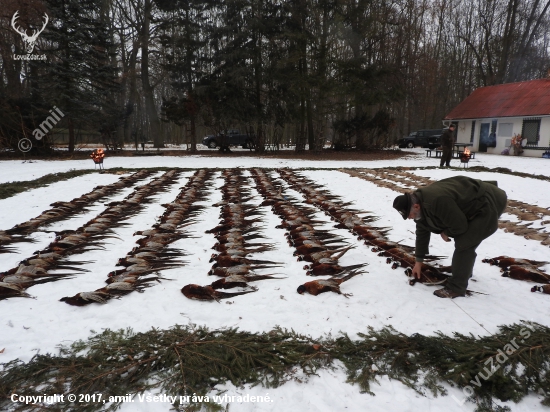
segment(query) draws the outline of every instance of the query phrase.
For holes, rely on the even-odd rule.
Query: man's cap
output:
[[[452,123],[449,125],[449,128],[454,127],[452,128],[456,128],[456,125]]]
[[[410,193],[405,193],[404,195],[400,195],[395,198],[393,204],[393,208],[395,209],[402,215],[403,219],[407,219],[409,215],[412,204],[412,201]]]

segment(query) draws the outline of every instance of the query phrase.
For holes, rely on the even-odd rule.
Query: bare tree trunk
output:
[[[137,89],[136,62],[139,45],[134,43],[126,73],[126,74],[129,79],[129,91],[125,109],[124,128],[124,135],[125,141],[130,141],[133,135],[135,137],[136,149],[137,151],[137,131],[135,130],[134,123],[136,107],[135,106],[136,103]]]
[[[22,61],[18,60],[14,61],[11,54],[10,55],[11,50],[6,41],[2,41],[1,53],[3,64],[3,71],[8,84],[4,89],[4,80],[0,82],[2,88],[6,95],[11,98],[20,98],[22,93],[20,75],[22,67]],[[15,53],[19,53],[18,49]]]
[[[69,140],[68,145],[68,152],[72,154],[73,152],[74,154],[75,144],[75,137],[74,124],[71,116],[69,116],[67,121],[68,121]]]
[[[306,137],[305,134],[306,110],[306,103],[304,95],[305,95],[304,87],[302,84],[300,87],[301,91],[300,104],[300,114],[299,133],[297,137],[296,146],[296,151],[300,152],[305,150]],[[300,74],[301,74],[300,78],[304,79],[302,75],[303,71],[302,62],[299,63],[300,69]]]
[[[512,46],[515,40],[516,23],[517,11],[518,13],[519,0],[509,0],[507,8],[505,29],[502,37],[501,52],[500,52],[496,62],[497,66],[494,80],[494,84],[499,84],[503,83],[509,63]]]
[[[186,74],[188,87],[187,88],[187,100],[189,105],[190,123],[190,148],[190,153],[197,153],[196,123],[197,111],[196,101],[195,100],[194,85],[193,60],[193,50],[191,47],[187,47],[186,56]],[[185,25],[186,39],[187,45],[192,45],[190,22],[189,24],[191,18],[189,10],[189,5],[188,3],[185,10],[186,16]]]
[[[193,154],[197,152],[196,131],[196,123],[195,118],[197,117],[193,114],[190,119],[190,123],[191,143],[190,141],[191,146],[190,150]]]
[[[316,150],[316,143],[314,133],[313,120],[311,94],[309,87],[306,87],[306,101],[305,99],[306,105],[307,129],[307,139],[309,146],[309,150]],[[307,72],[307,63],[304,58],[304,65],[306,65],[306,74]]]
[[[141,48],[142,52],[141,61],[141,76],[147,116],[149,120],[151,134],[153,139],[155,148],[160,148],[164,146],[160,128],[160,123],[154,97],[154,90],[150,82],[149,73],[149,36],[151,13],[152,5],[151,0],[144,0],[144,20],[141,38]]]
[[[363,2],[359,1],[356,8],[352,13],[351,25],[353,34],[350,40],[350,47],[353,54],[353,60],[358,61],[362,56],[360,44],[363,35],[362,24],[364,24],[362,20],[364,15]],[[366,148],[365,134],[363,128],[360,123],[365,113],[363,105],[361,101],[361,90],[356,90],[354,98],[355,112],[355,116],[358,126],[355,131],[356,141],[356,146],[357,150],[365,150]]]
[[[256,47],[256,51],[254,59],[254,77],[255,85],[257,122],[256,133],[256,144],[255,151],[262,153],[265,151],[264,113],[262,97],[262,84],[263,80],[262,71],[262,34],[261,30],[258,26],[254,31],[254,42]],[[253,1],[253,6],[257,9],[253,11],[257,20],[260,21],[262,14],[262,0]]]
[[[318,152],[322,151],[325,143],[325,133],[327,120],[325,110],[326,104],[325,100],[327,95],[326,90],[327,53],[328,29],[331,22],[329,18],[329,6],[327,2],[323,2],[322,7],[323,7],[320,20],[321,28],[318,63],[318,69],[317,73],[319,82],[317,97],[317,110],[316,121],[318,129],[317,138],[315,143],[314,150]]]

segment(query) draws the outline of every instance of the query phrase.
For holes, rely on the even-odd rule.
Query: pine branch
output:
[[[112,411],[117,409],[121,401],[102,404],[65,403],[50,405],[30,405],[10,402],[10,394],[15,393],[36,396],[51,393],[101,393],[104,399],[123,394],[141,394],[147,391],[156,391],[174,396],[205,395],[212,392],[218,384],[231,383],[236,386],[247,384],[277,387],[292,379],[299,367],[307,378],[322,368],[332,368],[334,358],[339,360],[345,365],[348,382],[359,385],[360,390],[372,395],[371,384],[384,375],[400,382],[423,395],[428,391],[434,396],[447,394],[441,383],[462,388],[471,387],[470,400],[477,403],[478,411],[505,411],[494,403],[493,399],[519,401],[529,393],[544,394],[543,405],[550,405],[550,383],[546,377],[550,375],[550,328],[537,324],[523,323],[500,327],[498,333],[491,336],[478,337],[463,334],[424,336],[416,333],[410,336],[399,333],[389,326],[377,331],[370,328],[355,341],[344,335],[335,338],[315,339],[279,328],[267,333],[257,334],[230,329],[211,331],[203,327],[181,326],[135,334],[131,330],[107,331],[71,345],[61,347],[58,355],[36,355],[27,363],[17,360],[4,364],[0,377],[0,407],[16,411],[44,409],[91,411],[102,410]],[[207,401],[178,403],[173,406],[179,410],[197,410],[203,407],[209,410],[222,410],[220,405]],[[491,362],[498,367],[488,375],[487,365]]]

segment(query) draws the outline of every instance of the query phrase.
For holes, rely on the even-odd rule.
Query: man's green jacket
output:
[[[417,261],[423,261],[424,256],[429,253],[429,244],[431,232],[438,234],[443,233],[455,239],[455,245],[457,249],[471,247],[478,244],[495,230],[498,223],[498,218],[506,206],[506,193],[496,186],[496,182],[487,182],[462,176],[457,176],[438,181],[415,191],[421,202],[422,218],[416,221],[416,246],[415,255]],[[495,216],[491,220],[483,217]]]

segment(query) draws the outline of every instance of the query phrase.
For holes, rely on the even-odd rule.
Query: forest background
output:
[[[441,128],[443,116],[478,87],[547,77],[550,69],[548,0],[147,0],[2,0],[0,23],[0,151],[15,150],[21,138],[32,139],[34,153],[49,154],[57,139],[65,139],[70,154],[80,142],[97,141],[113,148],[150,141],[158,148],[168,143],[188,145],[188,151],[195,152],[204,135],[235,129],[254,135],[256,152],[291,145],[297,151],[320,151],[329,142],[335,148],[353,148],[359,151],[390,146],[400,137],[420,128]],[[56,107],[63,113],[53,131],[40,140],[33,139],[33,133]],[[25,49],[23,35],[38,34],[32,54]],[[35,54],[36,60],[20,58]]]

